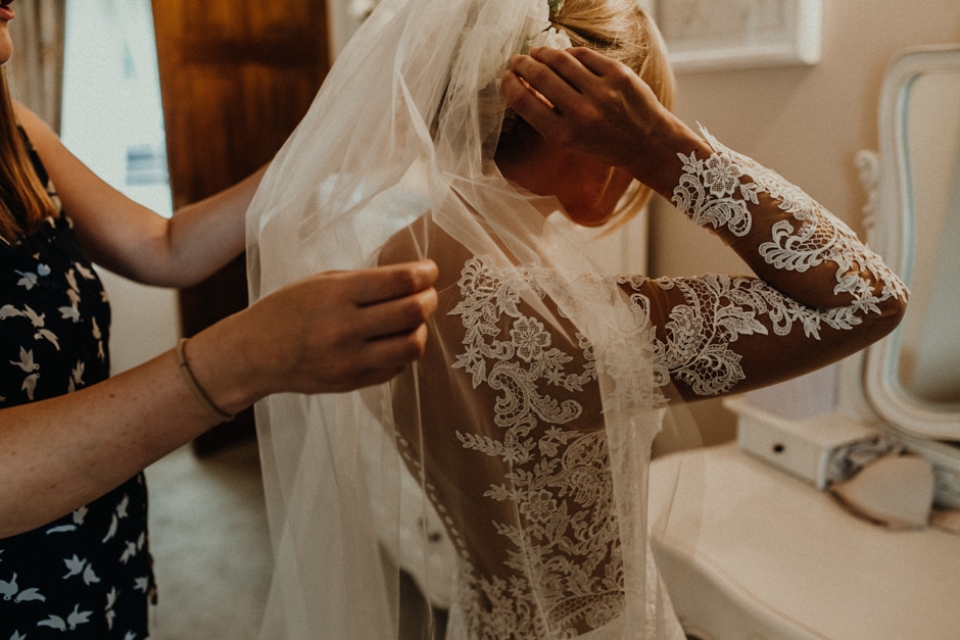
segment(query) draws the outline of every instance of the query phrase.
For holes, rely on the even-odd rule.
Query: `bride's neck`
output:
[[[564,157],[568,154],[558,149],[554,149],[535,131],[517,128],[501,140],[494,158],[497,166],[503,176],[509,181],[534,194],[541,196],[553,196],[558,194],[558,179],[563,173]]]
[[[616,213],[618,202],[632,181],[632,177],[629,173],[580,155],[546,141],[528,125],[519,125],[501,140],[494,159],[502,175],[509,181],[538,196],[555,196],[568,216],[578,224],[591,227],[603,225]]]

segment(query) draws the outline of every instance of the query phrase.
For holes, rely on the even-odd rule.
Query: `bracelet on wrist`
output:
[[[183,337],[178,343],[175,351],[178,367],[182,376],[193,394],[199,402],[210,414],[214,416],[221,422],[227,422],[235,419],[235,414],[228,413],[219,408],[209,397],[200,386],[193,373],[186,358],[185,349],[188,339]]]

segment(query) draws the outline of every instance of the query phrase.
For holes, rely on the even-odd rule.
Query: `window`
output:
[[[62,134],[63,143],[100,177],[132,199],[163,215],[171,216],[172,208],[168,177],[156,51],[150,0],[67,0],[66,12]]]
[[[168,218],[172,213],[172,203],[168,180],[157,58],[150,0],[66,0],[65,57],[61,137],[65,145],[102,179],[137,202]],[[99,273],[109,293],[113,312],[110,343],[112,372],[116,374],[139,364],[170,348],[179,336],[176,291],[138,285],[98,267]]]

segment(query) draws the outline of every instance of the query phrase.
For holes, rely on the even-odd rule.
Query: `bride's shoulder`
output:
[[[390,237],[380,250],[378,260],[380,266],[419,260],[426,258],[431,259],[437,264],[440,274],[436,289],[441,290],[458,281],[465,264],[473,256],[464,246],[455,240],[435,223],[429,210],[419,218]]]
[[[378,259],[378,265],[382,266],[418,260],[427,257],[419,247],[423,246],[420,241],[424,239],[423,235],[429,222],[430,213],[427,212],[411,224],[403,228],[388,239],[380,249]]]

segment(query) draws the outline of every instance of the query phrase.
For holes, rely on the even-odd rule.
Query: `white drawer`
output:
[[[783,418],[758,408],[739,398],[733,398],[723,402],[725,406],[738,415],[738,443],[741,450],[822,489],[826,487],[826,475],[832,454],[838,447],[876,435],[877,430],[855,418],[835,413],[798,420]]]

